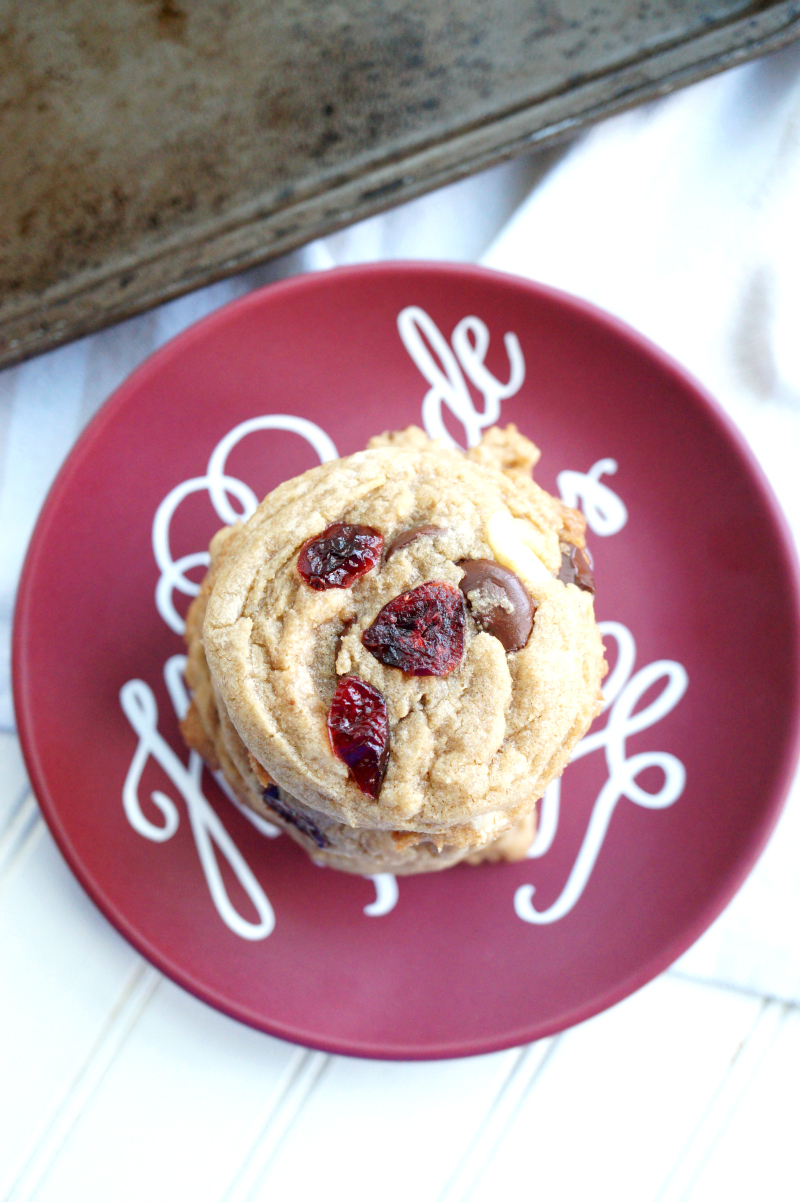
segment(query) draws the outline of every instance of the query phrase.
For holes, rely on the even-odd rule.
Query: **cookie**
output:
[[[247,524],[219,533],[212,545],[212,566],[189,616],[187,635],[193,704],[184,726],[186,738],[208,759],[215,759],[240,799],[284,826],[317,861],[356,872],[423,871],[477,856],[494,844],[498,855],[523,855],[535,804],[597,712],[605,659],[593,612],[591,571],[584,552],[583,518],[534,484],[530,472],[539,452],[511,428],[491,431],[469,455],[441,448],[416,429],[375,439],[366,451],[313,469],[270,493]]]

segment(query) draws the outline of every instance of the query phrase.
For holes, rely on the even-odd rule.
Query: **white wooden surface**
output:
[[[265,1202],[268,1198],[450,1202],[529,1199],[545,1202],[740,1202],[800,1200],[800,791],[796,788],[773,841],[747,885],[714,927],[670,972],[612,1010],[549,1041],[489,1056],[443,1063],[399,1064],[350,1060],[302,1050],[244,1028],[189,997],[140,959],[93,908],[62,862],[29,791],[14,730],[8,691],[8,621],[22,555],[46,487],[80,428],[112,388],[159,343],[211,308],[266,278],[335,261],[424,254],[476,259],[536,178],[536,165],[521,163],[466,183],[342,234],[266,270],[210,289],[0,376],[0,1198],[13,1202]],[[597,130],[551,173],[488,253],[487,262],[551,279],[610,306],[673,349],[711,386],[751,439],[797,531],[800,527],[800,293],[795,286],[800,268],[800,55],[791,49],[767,62],[742,69]],[[752,317],[759,286],[772,316]],[[659,253],[646,255],[657,222]]]

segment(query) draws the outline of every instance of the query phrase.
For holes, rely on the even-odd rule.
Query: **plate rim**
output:
[[[45,498],[26,552],[14,608],[11,671],[17,732],[32,790],[56,844],[76,879],[103,915],[129,944],[171,981],[220,1012],[265,1034],[330,1054],[380,1060],[415,1061],[449,1059],[488,1054],[542,1039],[585,1021],[627,998],[668,968],[712,925],[737,893],[763,853],[783,811],[800,758],[800,562],[788,521],[767,477],[741,431],[708,390],[670,354],[621,319],[586,300],[541,282],[477,265],[424,260],[388,261],[343,266],[299,275],[268,284],[220,306],[157,348],[112,392],[73,444]],[[75,473],[106,428],[163,363],[248,309],[279,302],[282,296],[316,289],[320,282],[362,276],[428,276],[432,274],[466,280],[488,280],[577,313],[627,342],[679,383],[722,438],[729,443],[770,516],[791,595],[794,632],[794,702],[779,775],[747,848],[691,923],[612,988],[563,1012],[558,1018],[495,1035],[417,1045],[324,1037],[277,1020],[268,1020],[223,995],[190,972],[174,964],[125,918],[85,867],[61,819],[58,803],[48,788],[36,746],[35,717],[27,705],[25,649],[32,583],[47,533]]]

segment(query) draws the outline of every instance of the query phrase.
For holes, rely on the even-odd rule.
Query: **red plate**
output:
[[[448,1057],[486,1052],[546,1036],[618,1001],[666,967],[698,937],[732,897],[767,841],[792,777],[798,748],[798,586],[794,554],[781,514],[752,456],[716,406],[676,365],[632,331],[585,304],[534,284],[470,267],[408,264],[360,267],[293,279],[249,296],[212,315],[158,352],[117,391],[80,440],[53,488],[34,535],[21,586],[15,635],[15,694],[20,733],[34,787],[57,842],[84,887],[122,934],[161,970],[209,1004],[272,1034],[334,1052],[394,1058]],[[356,452],[374,432],[422,422],[465,443],[498,413],[535,439],[543,451],[538,480],[586,510],[598,584],[597,612],[607,634],[611,700],[562,782],[545,800],[536,855],[519,864],[467,868],[398,881],[364,879],[315,868],[287,837],[270,838],[239,812],[182,746],[175,713],[182,707],[180,620],[210,537],[226,518],[327,454]]]

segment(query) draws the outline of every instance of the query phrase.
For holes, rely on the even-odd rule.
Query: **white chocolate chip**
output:
[[[472,827],[478,832],[485,835],[487,842],[492,840],[501,830],[506,829],[508,824],[506,816],[498,811],[490,811],[488,813],[474,817],[471,821]]]
[[[553,579],[551,574],[540,558],[531,548],[529,544],[535,537],[535,533],[529,528],[527,523],[514,519],[507,510],[498,510],[489,519],[486,529],[487,540],[497,561],[517,574],[524,583],[535,590]]]

